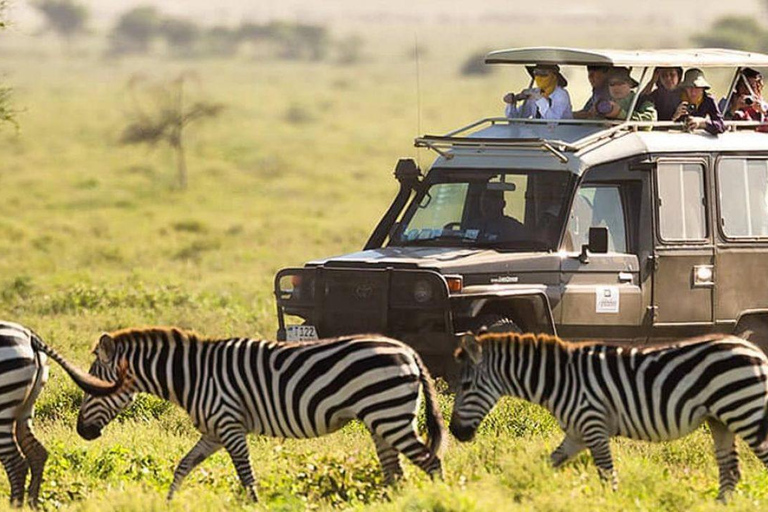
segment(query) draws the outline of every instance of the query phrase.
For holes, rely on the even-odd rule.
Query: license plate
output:
[[[317,340],[318,337],[315,326],[311,325],[290,325],[286,327],[286,341],[300,341]]]

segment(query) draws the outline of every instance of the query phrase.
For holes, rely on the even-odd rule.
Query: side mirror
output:
[[[589,251],[593,253],[608,253],[608,228],[604,226],[600,227],[590,227],[589,232]]]
[[[597,254],[600,253],[604,254],[608,252],[608,228],[604,226],[598,227],[590,227],[588,244],[582,245],[581,252],[579,256],[579,261],[582,263],[589,263],[589,252]]]

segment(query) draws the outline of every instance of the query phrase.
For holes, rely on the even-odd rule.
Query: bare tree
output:
[[[186,127],[193,122],[204,119],[217,117],[224,108],[223,104],[202,100],[186,104],[185,95],[185,82],[189,78],[189,74],[183,74],[169,83],[156,86],[144,86],[143,91],[138,90],[144,81],[140,78],[134,78],[128,84],[134,99],[135,110],[132,119],[122,132],[120,139],[121,144],[146,144],[152,146],[164,143],[172,148],[176,156],[178,182],[181,189],[187,188],[188,176],[185,151],[184,135]],[[139,98],[151,97],[154,101],[152,107],[143,107]]]
[[[9,123],[17,126],[15,115],[15,111],[11,108],[10,97],[13,90],[7,87],[0,86],[0,124]],[[0,31],[6,27],[6,16],[7,0],[0,0]]]

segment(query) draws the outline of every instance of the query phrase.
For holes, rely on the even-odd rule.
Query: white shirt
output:
[[[505,111],[506,118],[530,118],[553,119],[572,119],[573,117],[570,97],[567,90],[557,85],[548,98],[542,97],[538,99],[529,98],[523,102],[522,106],[519,109],[516,104],[507,104]]]

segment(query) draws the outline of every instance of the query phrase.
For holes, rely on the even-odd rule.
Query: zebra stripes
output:
[[[565,438],[550,457],[556,468],[589,448],[602,479],[611,479],[614,490],[618,484],[609,444],[610,437],[617,436],[653,441],[673,440],[689,434],[706,421],[713,437],[719,472],[719,499],[724,501],[741,477],[734,436],[742,437],[764,464],[768,467],[768,359],[758,347],[740,338],[719,336],[703,337],[661,347],[631,348],[593,343],[566,343],[553,336],[508,333],[464,336],[456,355],[463,367],[449,430],[462,442],[471,439],[480,423],[502,395],[511,395],[542,405],[553,414],[565,432]]]
[[[115,392],[122,384],[122,378],[116,378],[116,383],[103,382],[75,368],[49,347],[33,332],[18,324],[0,321],[0,459],[8,475],[11,491],[10,499],[13,506],[22,506],[24,498],[24,488],[27,472],[31,473],[28,496],[30,506],[37,507],[44,466],[49,453],[35,436],[32,429],[32,420],[34,403],[47,380],[49,371],[46,354],[61,365],[79,387],[90,393],[103,395]]]
[[[208,340],[178,328],[147,328],[120,331],[102,336],[94,350],[96,359],[90,370],[91,374],[106,380],[115,378],[117,368],[126,363],[131,385],[106,398],[86,396],[78,416],[78,433],[86,439],[95,439],[112,419],[131,402],[137,392],[146,392],[171,401],[185,409],[202,435],[199,441],[177,466],[168,496],[169,500],[191,470],[223,446],[229,454],[242,483],[253,501],[257,498],[246,440],[247,432],[279,437],[304,438],[320,436],[336,431],[353,419],[361,420],[371,433],[385,477],[389,482],[403,474],[398,455],[403,454],[429,475],[442,477],[440,453],[444,435],[443,423],[430,377],[419,356],[409,347],[398,341],[376,335],[362,335],[303,343],[282,343],[240,338]],[[420,389],[425,397],[428,443],[424,444],[418,437],[415,423],[420,401]]]

